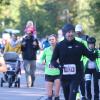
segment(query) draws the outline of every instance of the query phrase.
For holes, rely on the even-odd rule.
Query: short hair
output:
[[[48,36],[48,38],[53,37],[55,37],[57,40],[57,35],[56,34],[52,34]]]
[[[28,25],[32,25],[33,27],[33,24],[34,26],[33,21],[29,20],[28,22],[27,20],[26,28]]]

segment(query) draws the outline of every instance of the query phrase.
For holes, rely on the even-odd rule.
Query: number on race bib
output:
[[[76,74],[76,65],[74,64],[66,64],[65,66],[64,64],[63,71],[63,75],[72,75]]]

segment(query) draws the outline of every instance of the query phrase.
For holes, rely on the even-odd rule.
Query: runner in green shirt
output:
[[[47,100],[52,100],[53,92],[52,93],[53,90],[53,86],[55,82],[55,90],[56,88],[55,93],[55,99],[53,100],[59,100],[59,96],[60,84],[60,70],[57,68],[52,68],[49,66],[51,59],[53,51],[57,42],[57,38],[56,35],[52,34],[51,36],[50,34],[48,41],[49,39],[50,47],[45,48],[41,57],[41,61],[43,65],[44,63],[45,67],[45,73],[46,87],[48,96]]]

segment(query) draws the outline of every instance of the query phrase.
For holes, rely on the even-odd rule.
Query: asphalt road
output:
[[[47,98],[46,93],[45,83],[44,76],[44,67],[39,64],[38,64],[36,72],[36,78],[34,86],[35,87],[27,88],[26,84],[25,73],[22,66],[22,70],[21,81],[21,86],[20,88],[16,88],[13,86],[10,88],[9,88],[7,83],[5,83],[3,87],[0,87],[0,100],[45,100]],[[64,100],[62,90],[61,88],[60,93],[60,100]],[[3,74],[1,72],[0,74],[0,78],[1,78]],[[92,94],[93,92],[93,88],[92,89]],[[38,61],[37,59],[37,63],[39,63]],[[92,86],[93,87],[93,83]],[[99,83],[100,85],[100,82]]]
[[[35,82],[34,87],[28,88],[27,89],[26,82],[24,71],[22,71],[21,80],[21,86],[20,88],[16,88],[13,86],[10,88],[9,88],[7,83],[4,83],[2,88],[1,86],[0,89],[0,100],[45,100],[47,98],[46,93],[45,85],[44,76],[44,71],[40,69],[39,68],[36,72],[36,78]],[[60,94],[62,95],[60,95],[61,99],[61,100],[65,100],[63,98],[62,89]],[[0,73],[0,77],[2,77],[2,75],[4,74]]]

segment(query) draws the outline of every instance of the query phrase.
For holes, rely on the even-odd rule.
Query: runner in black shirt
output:
[[[59,60],[59,61],[61,68],[62,75],[61,80],[64,94],[65,100],[76,100],[76,95],[78,87],[80,83],[80,81],[83,77],[85,75],[83,75],[84,73],[81,60],[82,55],[86,56],[87,57],[92,60],[93,60],[98,56],[97,53],[93,53],[89,51],[88,50],[83,44],[75,40],[74,33],[74,26],[71,24],[65,24],[63,28],[62,29],[64,36],[65,37],[64,40],[57,44],[54,50],[53,55],[51,61],[51,66],[54,67],[58,67],[57,64],[58,66],[57,61],[58,58]]]

